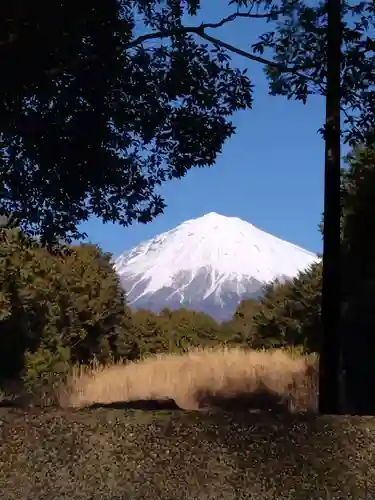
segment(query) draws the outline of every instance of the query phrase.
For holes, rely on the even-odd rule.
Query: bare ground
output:
[[[375,418],[276,414],[271,412],[217,411],[186,412],[176,409],[152,411],[106,408],[68,410],[49,409],[26,412],[19,409],[0,408],[0,491],[6,500],[114,499],[224,499],[229,500],[249,498],[266,499],[357,498],[375,498]]]

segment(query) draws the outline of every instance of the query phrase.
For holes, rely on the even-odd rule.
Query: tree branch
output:
[[[262,19],[269,18],[273,16],[282,14],[282,11],[277,11],[273,10],[273,11],[269,13],[257,14],[253,14],[249,13],[241,12],[234,13],[224,18],[220,21],[216,23],[203,23],[198,26],[194,26],[178,28],[171,30],[164,30],[146,34],[138,37],[131,42],[127,43],[125,48],[131,48],[135,46],[139,45],[145,41],[155,38],[163,38],[168,37],[175,34],[192,33],[196,33],[199,31],[203,31],[206,29],[215,29],[221,27],[226,24],[233,21],[237,18],[255,18]]]
[[[248,13],[242,12],[238,12],[230,15],[224,18],[220,21],[216,23],[204,23],[199,26],[201,29],[214,28],[212,29],[218,28],[229,22],[231,22],[237,18],[246,18],[265,19],[270,18],[275,15],[280,15],[283,13],[281,10],[277,11],[273,9],[270,13],[257,14],[253,14],[249,12]]]
[[[162,30],[140,36],[127,44],[126,43],[126,48],[131,48],[141,44],[145,41],[156,38],[165,38],[174,35],[189,33],[197,33],[209,29],[214,29],[219,28],[228,23],[233,21],[237,18],[256,18],[260,19],[269,18],[275,15],[282,14],[282,11],[275,11],[275,10],[269,13],[255,14],[240,12],[234,13],[224,18],[220,21],[216,23],[203,23],[198,26],[190,26],[168,30]]]
[[[216,45],[220,46],[251,60],[267,65],[275,67],[279,69],[284,68],[283,71],[294,71],[290,68],[287,68],[279,64],[261,57],[257,56],[231,45],[205,33],[204,27],[208,25],[202,25],[195,27],[193,26],[153,32],[138,37],[125,45],[126,49],[132,48],[148,40],[168,38],[175,35],[184,34],[196,34]],[[212,28],[215,25],[211,24]]]
[[[285,66],[270,60],[260,57],[238,48],[221,40],[211,36],[202,31],[195,32],[202,38],[212,43],[228,50],[241,56],[256,62],[269,66],[274,67],[284,72],[295,72],[293,68],[289,68]]]
[[[141,44],[147,40],[168,38],[169,37],[180,34],[197,34],[202,38],[216,45],[220,46],[251,60],[280,69],[281,65],[268,60],[254,55],[220,40],[205,33],[203,25],[194,27],[175,28],[177,29],[159,31],[140,36],[125,46],[126,49],[134,47]]]
[[[274,11],[271,13],[265,14],[235,13],[227,17],[216,23],[203,23],[198,26],[190,26],[167,30],[162,30],[140,36],[125,45],[125,49],[133,48],[148,40],[168,38],[172,36],[187,34],[195,34],[215,45],[219,46],[250,60],[260,63],[267,66],[273,67],[284,73],[293,73],[306,79],[314,81],[314,78],[300,72],[304,67],[289,67],[253,54],[232,45],[206,33],[205,29],[209,28],[214,29],[220,27],[229,22],[239,17],[252,18],[267,18],[282,12]]]

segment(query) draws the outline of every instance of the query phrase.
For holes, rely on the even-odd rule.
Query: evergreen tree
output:
[[[125,306],[125,297],[111,261],[111,254],[103,252],[98,246],[90,244],[74,246],[68,256],[59,263],[60,270],[71,305],[68,321],[63,322],[72,344],[71,351],[72,361],[86,362],[94,355],[100,360],[108,360],[110,356],[116,352],[117,339],[122,334],[123,322],[127,317]]]
[[[201,312],[192,311],[182,308],[172,312],[168,324],[167,336],[171,339],[174,349],[182,352],[194,347],[212,347],[220,342],[220,328],[218,324],[213,318],[206,314]]]
[[[235,312],[231,321],[226,322],[221,325],[221,337],[223,337],[228,344],[248,346],[252,345],[255,333],[254,326],[254,316],[258,313],[261,306],[260,300],[254,299],[242,300]]]
[[[293,280],[283,283],[277,281],[266,286],[260,302],[259,312],[253,317],[254,331],[252,347],[258,348],[265,347],[302,346],[306,351],[315,352],[319,349],[322,334],[321,313],[322,278],[322,263],[318,262],[299,274]]]
[[[29,376],[32,372],[41,374],[39,370],[52,371],[52,365],[67,368],[69,364],[76,362],[88,362],[95,354],[102,362],[115,355],[119,341],[124,342],[124,331],[126,308],[124,295],[120,287],[118,278],[110,262],[110,255],[104,253],[94,245],[73,246],[66,255],[53,255],[34,241],[27,239],[19,229],[4,231],[5,238],[0,248],[0,379],[21,378],[25,372],[25,366]]]
[[[173,311],[166,308],[158,314],[142,309],[135,311],[132,315],[132,321],[131,334],[137,346],[140,357],[151,354],[167,352],[174,352],[178,353],[185,352],[191,348],[198,347],[202,348],[215,346],[224,341],[221,335],[220,327],[214,319],[204,313],[192,311],[183,308]]]

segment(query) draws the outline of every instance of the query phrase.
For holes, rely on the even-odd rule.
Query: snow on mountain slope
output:
[[[202,217],[187,221],[173,229],[143,243],[119,256],[115,261],[115,268],[127,293],[130,305],[135,308],[144,307],[158,312],[164,307],[174,309],[182,306],[209,313],[219,320],[230,318],[239,302],[244,298],[258,296],[263,285],[277,277],[284,279],[291,278],[317,260],[316,255],[265,232],[238,218],[210,213]]]

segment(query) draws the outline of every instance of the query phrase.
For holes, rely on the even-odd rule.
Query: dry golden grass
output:
[[[240,400],[244,404],[255,407],[266,405],[272,409],[275,405],[287,407],[289,411],[315,411],[317,403],[317,356],[307,356],[280,349],[258,351],[220,347],[212,349],[196,349],[184,354],[161,354],[132,363],[120,363],[104,366],[96,363],[89,367],[75,367],[61,394],[60,402],[63,406],[82,407],[98,404],[152,400],[173,400],[182,409],[199,409],[209,406],[222,406],[222,402]]]

